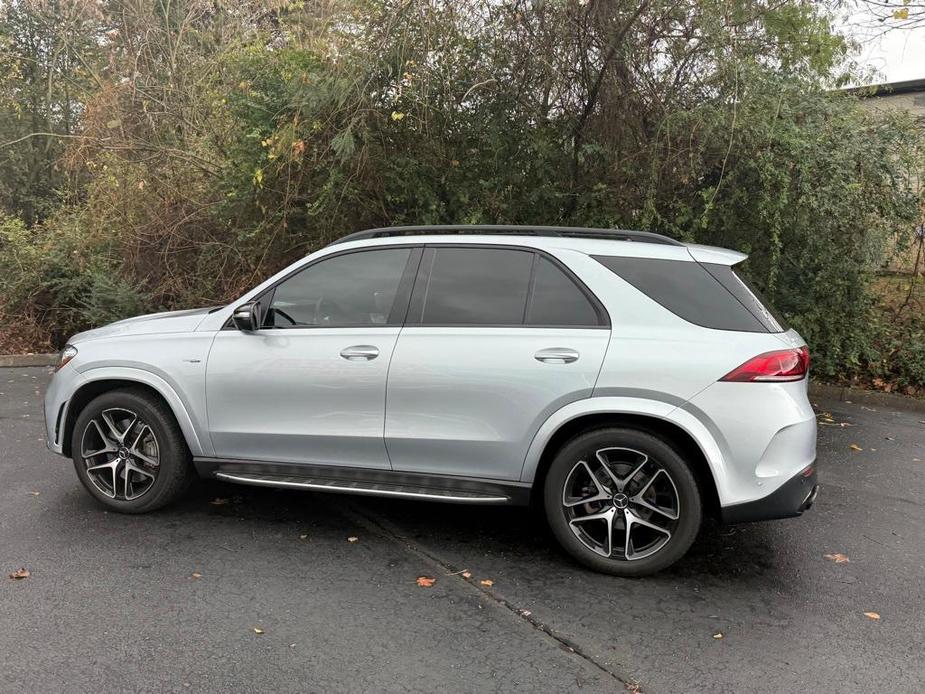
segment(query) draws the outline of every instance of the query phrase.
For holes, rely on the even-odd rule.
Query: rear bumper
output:
[[[727,506],[721,509],[722,520],[726,523],[739,523],[786,518],[798,516],[811,507],[816,498],[818,491],[816,464],[813,463],[766,497],[744,503]]]

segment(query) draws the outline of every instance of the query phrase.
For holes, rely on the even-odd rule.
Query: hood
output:
[[[190,332],[195,330],[204,318],[214,307],[156,313],[139,316],[117,321],[102,327],[82,332],[72,337],[67,343],[76,345],[81,342],[115,336]]]

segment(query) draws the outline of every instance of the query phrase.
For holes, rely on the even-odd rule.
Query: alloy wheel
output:
[[[620,447],[609,447],[598,450],[575,463],[566,478],[562,495],[562,506],[570,529],[583,545],[597,554],[614,560],[631,561],[651,556],[667,545],[678,525],[681,509],[677,487],[668,470],[648,455],[635,449]]]
[[[92,484],[103,494],[112,499],[130,501],[140,498],[154,486],[160,467],[159,446],[154,431],[134,411],[122,408],[107,408],[88,422],[82,434],[80,451],[87,475]]]

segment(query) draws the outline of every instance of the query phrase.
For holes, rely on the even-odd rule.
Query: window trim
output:
[[[300,266],[288,273],[251,300],[260,304],[260,331],[297,330],[314,330],[394,328],[403,326],[408,311],[414,279],[417,274],[423,249],[421,244],[408,243],[348,249],[324,255]],[[266,317],[266,311],[272,304],[276,290],[282,283],[320,263],[330,259],[358,253],[380,251],[394,249],[410,249],[410,253],[398,285],[392,307],[386,323],[380,324],[361,323],[331,326],[315,325],[267,326],[263,324]],[[230,317],[223,329],[236,329]]]
[[[533,247],[507,244],[485,244],[432,243],[423,245],[423,252],[404,323],[404,327],[439,328],[561,329],[582,330],[596,329],[601,330],[611,330],[610,316],[603,304],[598,298],[573,271],[558,258],[542,249]],[[426,323],[422,321],[427,289],[437,250],[442,248],[465,249],[512,250],[532,253],[532,258],[527,297],[523,314],[520,323],[505,324],[485,323],[448,323],[442,322]],[[535,277],[540,257],[547,259],[566,276],[590,303],[598,319],[598,324],[594,325],[526,324],[526,316],[534,298]]]

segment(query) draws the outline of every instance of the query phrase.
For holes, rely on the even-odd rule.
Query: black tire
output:
[[[106,508],[123,513],[144,513],[161,508],[177,500],[187,489],[196,477],[188,447],[172,412],[163,401],[140,389],[126,388],[107,392],[93,399],[80,413],[75,423],[72,435],[72,457],[78,477],[89,493]],[[153,434],[158,453],[159,465],[148,468],[155,476],[153,483],[142,485],[144,491],[136,498],[114,498],[103,491],[90,479],[82,453],[82,444],[84,433],[94,420],[102,422],[102,412],[123,409],[136,414],[140,422],[147,425]],[[116,455],[104,454],[93,459],[92,463],[106,462]],[[127,439],[141,428],[137,425]],[[139,480],[146,480],[144,476],[136,475]],[[103,479],[102,474],[95,479]],[[112,433],[106,430],[107,436]]]
[[[547,473],[543,493],[545,514],[552,532],[565,551],[583,565],[598,571],[626,577],[638,577],[655,573],[675,563],[687,552],[698,533],[702,518],[701,495],[692,471],[675,449],[666,441],[651,433],[629,428],[604,428],[583,433],[571,439],[558,451]],[[667,479],[658,472],[651,475],[659,479],[658,485],[671,484],[668,495],[675,489],[677,519],[668,520],[644,507],[634,506],[629,500],[630,512],[641,513],[657,525],[665,525],[672,532],[667,540],[643,526],[633,526],[652,538],[653,554],[629,560],[622,556],[603,556],[584,543],[594,544],[594,539],[583,533],[584,528],[617,527],[608,543],[601,537],[599,551],[605,553],[631,555],[624,545],[618,548],[619,524],[623,523],[623,542],[626,537],[626,511],[620,509],[624,499],[601,500],[588,504],[572,500],[584,498],[584,493],[569,496],[569,503],[576,504],[577,512],[565,507],[566,496],[577,487],[571,486],[565,491],[566,484],[574,485],[581,475],[590,481],[591,475],[606,477],[606,471],[598,467],[590,472],[578,467],[581,460],[597,460],[596,452],[614,448],[614,455],[629,455],[628,450],[645,455],[649,461],[639,476],[659,467],[669,475]],[[594,519],[574,525],[582,530],[573,530],[570,515],[596,514],[605,508],[620,518],[613,527],[608,519],[601,527]],[[631,481],[626,484],[627,491],[645,486],[643,482]],[[594,495],[601,496],[601,487],[585,485],[582,490],[591,489]],[[641,455],[636,460],[645,460]]]

